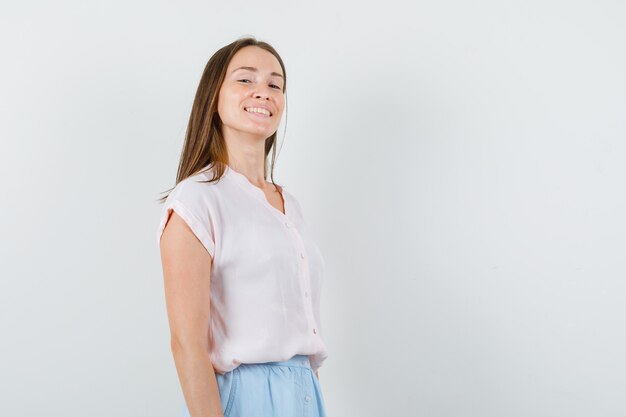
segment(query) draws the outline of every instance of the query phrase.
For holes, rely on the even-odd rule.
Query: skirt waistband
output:
[[[291,358],[287,360],[283,361],[277,361],[254,364],[252,365],[260,365],[281,366],[298,367],[307,368],[311,368],[309,357],[308,355],[296,354]],[[240,365],[248,365],[243,363]]]

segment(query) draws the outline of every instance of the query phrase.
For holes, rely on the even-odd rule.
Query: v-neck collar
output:
[[[243,174],[233,169],[229,165],[225,165],[224,176],[233,180],[239,184],[242,188],[258,198],[261,202],[264,205],[277,215],[282,218],[280,219],[289,218],[290,210],[287,203],[288,199],[285,190],[286,186],[278,186],[283,198],[283,205],[285,212],[285,214],[272,205],[267,198],[264,191],[257,186],[250,182],[248,178]]]

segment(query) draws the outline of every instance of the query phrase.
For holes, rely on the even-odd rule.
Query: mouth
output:
[[[273,115],[269,110],[257,107],[248,107],[243,109],[245,110],[245,111],[254,115],[267,118],[272,117]]]

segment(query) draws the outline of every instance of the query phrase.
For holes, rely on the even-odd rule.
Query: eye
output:
[[[272,88],[280,90],[282,90],[283,89],[279,86],[275,84],[271,84]],[[241,79],[237,81],[241,82],[245,82],[243,81],[250,82],[250,80],[248,79]]]

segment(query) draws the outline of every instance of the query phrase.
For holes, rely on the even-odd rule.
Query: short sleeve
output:
[[[162,208],[157,234],[157,245],[159,245],[163,231],[170,217],[171,212],[175,211],[186,223],[213,259],[215,251],[215,244],[211,211],[211,202],[209,190],[210,184],[195,182],[191,177],[180,182],[169,194]]]

